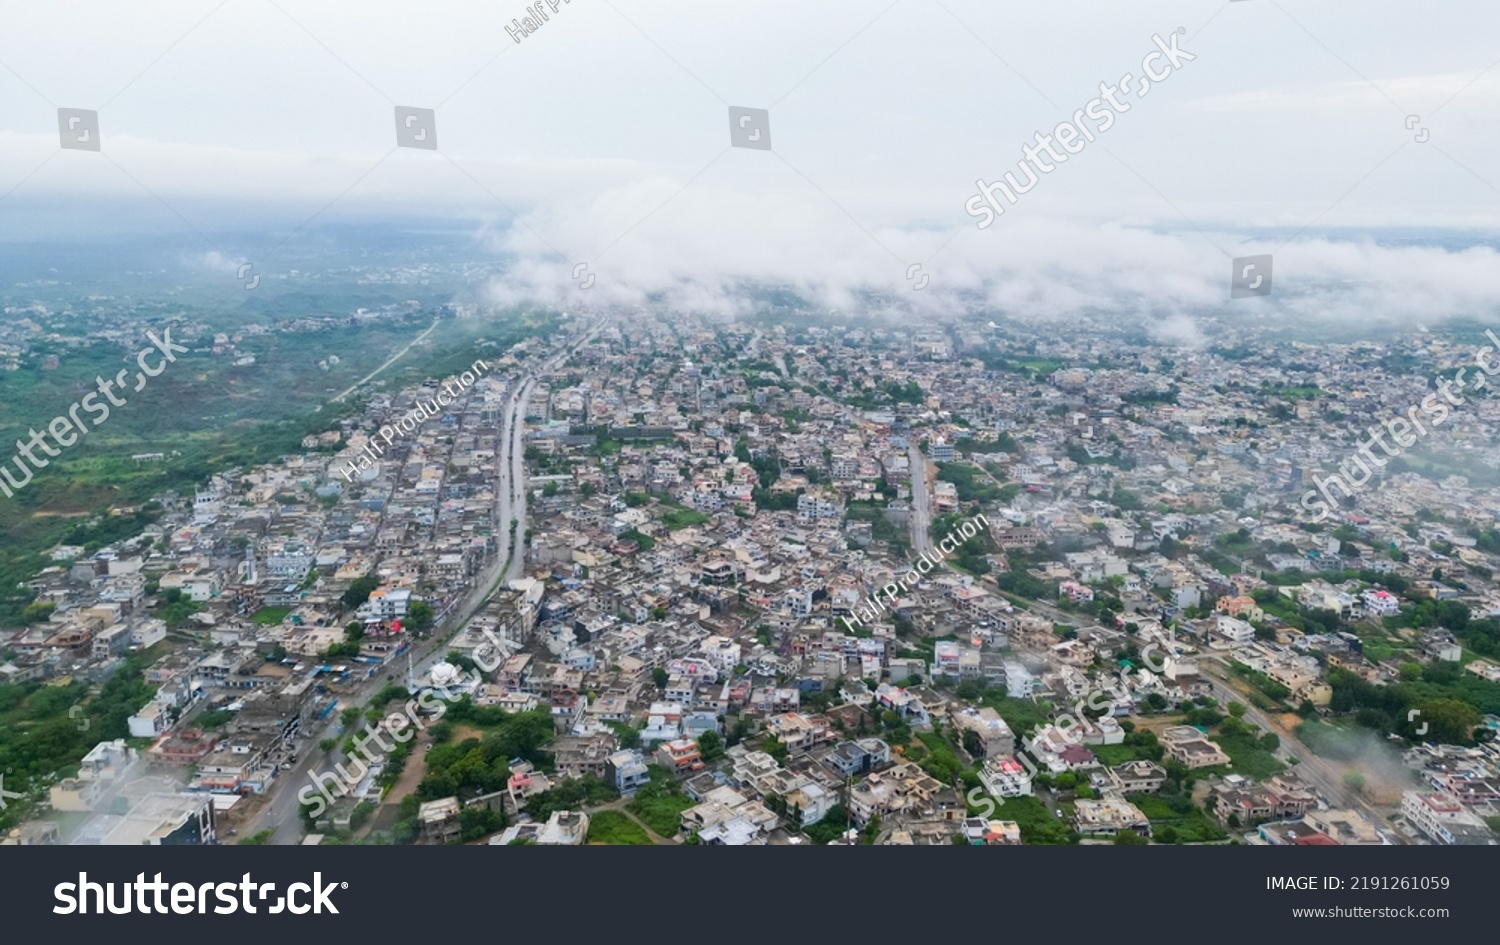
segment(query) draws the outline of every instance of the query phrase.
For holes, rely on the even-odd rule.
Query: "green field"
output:
[[[617,810],[608,809],[599,811],[591,815],[586,839],[589,844],[620,845],[651,845],[652,841],[646,831],[637,823],[625,814]]]
[[[252,618],[255,624],[262,626],[269,626],[278,625],[291,613],[292,607],[266,607],[257,611]]]
[[[232,358],[203,351],[213,334],[198,339],[157,377],[123,395],[124,401],[11,497],[0,499],[0,586],[11,596],[0,598],[0,627],[14,626],[27,599],[12,590],[48,563],[41,553],[57,543],[82,544],[88,551],[135,534],[154,517],[153,512],[85,524],[114,507],[142,507],[152,496],[171,491],[190,496],[194,485],[227,468],[262,463],[301,449],[302,437],[329,429],[358,409],[358,398],[371,389],[416,383],[467,368],[478,357],[495,358],[523,338],[555,330],[556,320],[546,315],[495,322],[445,320],[429,337],[348,401],[332,404],[329,399],[376,369],[434,323],[430,312],[408,318],[308,332],[248,334],[241,339],[240,351],[257,357],[254,366],[234,367]],[[112,377],[127,364],[135,371],[134,349],[100,341],[76,348],[39,341],[20,370],[0,373],[0,444],[26,438],[28,430],[44,426],[97,387],[95,377]],[[145,453],[164,453],[164,461],[137,464],[129,457]],[[57,369],[41,370],[41,356],[52,352],[60,358]],[[324,370],[318,364],[336,352],[341,362]],[[173,334],[174,343],[190,343],[185,335]],[[8,461],[13,450],[2,450],[0,461]]]

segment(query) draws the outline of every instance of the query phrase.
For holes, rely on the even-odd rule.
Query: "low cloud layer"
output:
[[[1286,319],[1305,325],[1344,324],[1381,328],[1495,315],[1500,307],[1500,255],[1488,245],[1449,249],[1439,245],[1383,244],[1373,239],[1251,239],[1231,232],[1160,232],[1138,227],[1053,220],[1003,219],[982,232],[969,225],[941,230],[867,225],[816,192],[743,193],[694,187],[677,195],[673,181],[654,180],[607,192],[592,202],[552,206],[486,238],[495,250],[515,262],[489,286],[488,299],[497,304],[663,303],[675,307],[726,313],[747,310],[746,287],[789,288],[816,306],[838,311],[863,302],[918,314],[981,309],[1029,319],[1060,320],[1109,312],[1137,320],[1163,343],[1193,345],[1204,340],[1197,320],[1207,316]],[[1275,253],[1272,296],[1229,301],[1231,257]],[[587,262],[596,282],[585,292],[570,276],[577,262]],[[566,247],[594,248],[569,255]]]

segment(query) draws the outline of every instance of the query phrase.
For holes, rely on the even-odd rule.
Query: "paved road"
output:
[[[1281,741],[1283,751],[1292,751],[1300,761],[1291,770],[1311,784],[1334,803],[1360,811],[1397,843],[1404,841],[1385,815],[1345,787],[1342,780],[1342,770],[1320,758],[1291,731],[1250,703],[1246,697],[1229,686],[1227,672],[1220,663],[1199,657],[1199,664],[1216,695],[1227,705],[1231,699],[1246,706],[1245,717],[1267,731],[1276,733]]]
[[[911,469],[912,501],[911,526],[914,547],[918,556],[931,555],[933,548],[930,535],[931,529],[931,512],[927,461],[921,452],[919,444],[915,438],[909,444],[909,461]]]
[[[503,552],[495,554],[460,603],[447,609],[428,639],[414,645],[411,657],[414,673],[420,677],[432,664],[446,657],[446,644],[488,600],[503,582],[519,576],[524,566],[526,520],[526,475],[524,455],[524,407],[537,378],[554,370],[569,358],[572,349],[554,356],[537,369],[517,379],[507,388],[508,404],[501,426],[500,448],[497,452],[496,523],[500,535],[510,535],[509,524],[513,518],[518,522],[514,535],[508,538]],[[339,749],[330,758],[317,745],[321,739],[338,735],[343,730],[339,717],[343,708],[364,703],[388,682],[404,680],[406,662],[398,657],[370,679],[339,695],[340,707],[326,719],[308,726],[298,763],[289,771],[283,770],[268,792],[265,808],[243,831],[246,836],[268,828],[273,829],[272,845],[298,844],[301,834],[298,793],[311,783],[308,771],[331,772]],[[590,341],[604,326],[603,320],[574,343],[574,349]]]

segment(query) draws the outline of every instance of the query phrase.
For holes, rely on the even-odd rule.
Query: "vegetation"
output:
[[[427,773],[417,787],[417,794],[422,802],[452,796],[474,796],[503,789],[510,778],[509,763],[512,758],[527,760],[541,768],[551,765],[543,747],[551,742],[554,732],[550,714],[545,708],[523,713],[509,713],[489,707],[473,707],[465,698],[450,708],[447,716],[451,721],[465,723],[486,730],[483,738],[469,738],[457,744],[436,745],[426,755]]]
[[[1184,792],[1153,795],[1132,795],[1128,798],[1152,822],[1153,838],[1159,843],[1196,843],[1221,841],[1228,838],[1227,832],[1201,808],[1194,803],[1190,795]]]
[[[1016,484],[996,485],[983,470],[967,464],[952,462],[938,462],[937,479],[955,484],[959,500],[963,502],[994,502],[1007,503],[1021,492],[1021,487]]]
[[[684,793],[671,775],[656,766],[651,767],[651,781],[638,789],[634,797],[627,805],[627,809],[654,832],[668,838],[675,836],[681,829],[681,813],[693,806],[694,802]]]
[[[838,804],[832,807],[824,817],[814,824],[804,827],[802,832],[815,844],[824,845],[840,838],[849,827],[849,816],[845,806]]]
[[[92,699],[87,684],[75,681],[60,685],[44,685],[34,682],[0,685],[0,771],[6,775],[6,791],[25,794],[37,788],[46,776],[70,770],[98,741],[129,737],[127,719],[148,702],[156,689],[143,681],[143,671],[164,649],[160,643],[149,652],[130,655]],[[22,820],[30,805],[12,800],[0,814],[0,828],[8,828]]]
[[[592,813],[586,840],[591,844],[620,845],[651,845],[651,840],[645,829],[625,814],[617,810],[607,809]]]

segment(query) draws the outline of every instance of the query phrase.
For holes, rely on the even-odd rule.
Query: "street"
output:
[[[912,493],[911,514],[911,528],[916,556],[931,555],[933,548],[930,534],[931,528],[931,515],[927,460],[922,453],[918,442],[914,438],[909,444],[909,457]]]
[[[413,644],[410,657],[414,675],[418,677],[446,656],[446,644],[480,610],[502,584],[521,575],[524,565],[526,530],[526,473],[524,453],[524,414],[526,403],[538,380],[565,362],[573,350],[591,340],[604,327],[603,319],[575,342],[572,348],[558,354],[513,382],[504,392],[505,407],[496,459],[497,472],[495,529],[506,537],[460,603],[448,607],[426,640]],[[405,654],[380,667],[375,675],[339,695],[339,706],[326,720],[312,725],[300,736],[299,761],[291,770],[283,769],[266,792],[264,807],[240,833],[246,837],[266,829],[274,830],[269,843],[288,846],[299,842],[301,834],[297,795],[304,786],[312,785],[308,772],[331,770],[340,748],[328,755],[318,746],[321,739],[338,736],[342,742],[343,727],[339,717],[346,707],[362,705],[388,683],[405,680]]]

